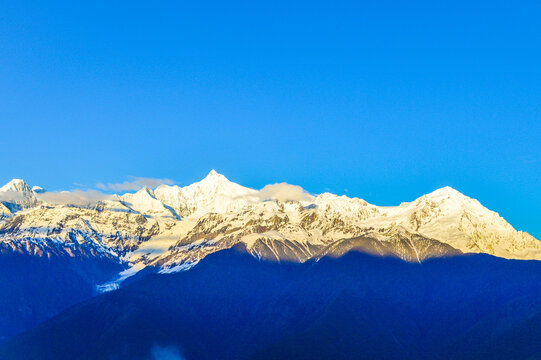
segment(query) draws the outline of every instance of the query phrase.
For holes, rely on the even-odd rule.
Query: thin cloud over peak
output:
[[[102,190],[107,191],[136,191],[144,187],[154,188],[162,184],[169,185],[175,184],[173,180],[165,178],[156,178],[136,177],[130,176],[129,179],[121,183],[100,183],[96,184],[96,187]]]
[[[50,204],[61,205],[70,205],[87,206],[94,205],[100,201],[112,199],[112,195],[105,194],[99,191],[95,190],[73,190],[71,191],[63,191],[45,192],[38,195],[38,198],[43,201]]]
[[[289,184],[284,182],[280,183],[271,184],[267,185],[260,190],[259,193],[262,198],[283,201],[291,200],[296,201],[311,201],[314,197],[311,195],[300,186]]]

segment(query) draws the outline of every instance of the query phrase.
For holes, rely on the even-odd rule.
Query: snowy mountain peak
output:
[[[37,252],[56,251],[58,244],[65,244],[66,253],[72,251],[73,238],[81,235],[81,241],[98,254],[117,254],[137,270],[147,266],[157,266],[166,271],[174,271],[195,263],[208,254],[244,242],[253,256],[302,261],[312,258],[325,249],[348,249],[352,246],[382,255],[392,254],[408,261],[416,261],[449,253],[449,248],[464,253],[485,253],[506,258],[541,260],[541,243],[526,233],[518,232],[496,213],[486,208],[477,201],[450,187],[444,187],[398,206],[376,206],[358,198],[325,193],[300,201],[277,200],[277,196],[236,184],[212,169],[204,179],[184,187],[161,185],[153,190],[145,186],[134,193],[108,197],[92,209],[76,206],[40,206],[42,194],[35,193],[21,180],[14,180],[2,188],[0,200],[0,247],[3,242],[18,251]],[[284,189],[289,190],[292,185],[276,184],[272,191]],[[6,201],[17,197],[18,202]]]
[[[239,210],[243,207],[257,200],[257,191],[229,181],[225,176],[218,173],[212,169],[207,176],[200,181],[184,187],[161,185],[154,192],[156,198],[172,208],[181,216],[188,216],[196,213],[200,215],[206,213],[224,213],[230,211]]]
[[[204,195],[211,197],[220,196],[228,196],[232,198],[248,195],[256,192],[256,190],[250,189],[230,181],[225,176],[218,173],[215,170],[211,170],[209,174],[202,180],[185,187],[179,189],[188,196],[204,193]]]
[[[437,207],[440,211],[447,214],[463,212],[466,208],[474,212],[483,212],[489,210],[485,208],[476,200],[471,198],[448,186],[446,186],[424,195],[409,203],[402,203],[399,208],[414,209],[425,209],[430,212]]]
[[[218,173],[216,170],[212,169],[211,170],[208,174],[207,177],[226,177],[223,175]]]
[[[0,191],[7,191],[26,192],[31,192],[31,189],[25,181],[21,179],[12,179],[12,180],[2,187],[1,186]]]
[[[149,197],[154,197],[153,191],[149,187],[145,186],[144,187],[137,191],[136,194],[140,194],[137,196],[142,196],[146,197],[151,196]]]
[[[145,201],[156,200],[153,190],[145,186],[136,192],[132,194],[126,194],[121,197],[125,198],[129,198],[133,200],[137,199],[139,201]]]
[[[153,191],[147,187],[144,187],[135,193],[122,195],[120,198],[123,204],[134,210],[143,214],[148,214],[154,216],[156,215],[159,216],[176,218],[177,216],[173,211],[156,198]]]
[[[220,185],[229,184],[233,184],[232,182],[227,179],[224,175],[220,174],[213,169],[208,174],[205,178],[195,184],[208,185],[206,186],[211,185],[217,184],[215,185],[222,184]]]
[[[324,193],[316,196],[314,203],[317,207],[319,209],[323,211],[330,212],[344,216],[352,216],[360,218],[366,218],[377,211],[376,207],[359,198],[350,198],[344,195],[340,196],[329,193]]]
[[[28,185],[24,180],[20,179],[13,179],[4,186],[0,188],[0,200],[4,202],[6,206],[10,209],[11,213],[14,213],[25,208],[33,207],[39,203],[39,201],[36,196]]]
[[[325,208],[325,207],[334,209],[336,211],[346,213],[363,208],[368,206],[372,206],[365,201],[361,199],[348,197],[345,195],[341,195],[341,196],[329,193],[324,193],[317,196],[314,200],[314,204],[320,208]]]
[[[466,196],[457,190],[449,186],[445,186],[445,187],[440,188],[428,194],[426,194],[426,197],[433,198],[457,197],[466,197]]]

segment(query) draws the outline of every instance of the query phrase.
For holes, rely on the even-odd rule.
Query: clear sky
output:
[[[394,205],[448,184],[504,216],[512,225],[541,237],[541,1],[409,1],[295,2],[287,1],[223,2],[193,1],[198,5],[179,5],[174,2],[90,1],[85,4],[73,2],[1,1],[0,6],[0,107],[1,183],[17,176],[50,189],[71,189],[103,182],[122,182],[129,176],[169,178],[182,185],[198,180],[213,168],[245,186],[260,188],[266,184],[283,181],[300,185],[313,194],[326,191],[360,197],[379,205]]]

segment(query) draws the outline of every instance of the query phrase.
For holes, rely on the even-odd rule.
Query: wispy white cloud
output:
[[[39,199],[47,203],[57,205],[66,205],[89,206],[94,205],[100,201],[110,199],[113,197],[96,190],[74,190],[72,191],[45,192],[38,195]]]
[[[140,189],[144,187],[154,188],[158,186],[163,184],[170,185],[174,184],[173,180],[165,178],[156,178],[134,177],[129,177],[129,179],[121,183],[100,183],[96,184],[96,187],[102,190],[107,191],[135,191]]]
[[[25,200],[24,196],[20,193],[15,191],[0,191],[0,201],[11,202],[16,202],[23,201]]]
[[[286,183],[267,184],[263,189],[262,188],[259,192],[260,197],[267,199],[272,199],[282,201],[290,200],[301,201],[309,201],[313,200],[313,196],[311,195],[301,187],[297,185],[293,185]]]

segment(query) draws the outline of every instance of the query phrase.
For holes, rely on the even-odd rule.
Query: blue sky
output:
[[[182,185],[198,180],[213,168],[243,185],[260,188],[266,184],[283,181],[300,185],[312,193],[327,191],[361,197],[378,205],[390,205],[409,200],[447,184],[498,212],[515,226],[541,238],[541,100],[541,26],[538,20],[540,2],[395,1],[359,2],[235,2],[219,3],[202,1],[193,6],[164,2],[137,4],[133,2],[11,2],[0,2],[0,102],[2,183],[16,176],[51,189],[67,189],[104,182],[122,182],[130,176],[169,178]]]

